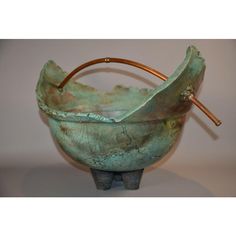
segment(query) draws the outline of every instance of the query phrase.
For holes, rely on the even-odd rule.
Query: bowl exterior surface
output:
[[[43,67],[36,89],[37,100],[39,108],[48,116],[48,123],[52,134],[55,140],[69,157],[93,169],[109,171],[129,171],[142,169],[154,163],[162,158],[171,148],[176,141],[182,129],[187,112],[191,109],[192,103],[188,97],[192,94],[196,94],[204,77],[205,69],[205,62],[196,47],[191,46],[187,49],[185,58],[169,78],[159,86],[153,89],[139,90],[133,88],[119,87],[110,92],[104,94],[91,87],[76,82],[72,80],[62,90],[58,89],[58,85],[62,82],[67,74],[57,64],[52,61],[48,61]]]
[[[53,137],[67,155],[73,159],[91,168],[109,171],[127,171],[141,169],[150,165],[161,159],[171,148],[176,141],[182,129],[184,122],[184,116],[180,117],[157,121],[122,123],[87,123],[59,121],[49,117],[49,124]]]

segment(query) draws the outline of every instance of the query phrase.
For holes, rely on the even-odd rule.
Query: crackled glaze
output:
[[[191,107],[191,102],[185,99],[185,95],[190,88],[193,93],[196,93],[203,78],[205,69],[204,59],[200,57],[197,49],[193,45],[187,49],[186,57],[183,62],[167,80],[155,89],[147,89],[127,88],[123,86],[116,86],[111,92],[105,93],[96,90],[96,89],[72,80],[64,87],[63,92],[57,89],[58,84],[64,79],[67,74],[58,66],[52,61],[48,61],[42,69],[36,90],[39,108],[48,115],[50,128],[53,136],[60,146],[71,158],[92,168],[100,170],[113,171],[126,171],[142,169],[161,159],[171,148],[176,141],[182,129],[185,120],[185,116]]]

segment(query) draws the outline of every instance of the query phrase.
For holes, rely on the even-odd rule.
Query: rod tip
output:
[[[223,123],[219,120],[215,122],[216,126],[219,126]]]

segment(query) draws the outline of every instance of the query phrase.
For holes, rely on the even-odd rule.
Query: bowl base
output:
[[[141,179],[143,172],[144,169],[137,170],[131,171],[118,172],[108,171],[104,171],[90,168],[95,183],[98,190],[107,190],[111,188],[113,180],[116,181],[123,181],[123,182],[125,189],[134,190],[139,189],[139,187]]]

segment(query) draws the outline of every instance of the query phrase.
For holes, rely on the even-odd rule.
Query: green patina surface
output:
[[[183,127],[185,116],[191,107],[191,103],[185,99],[185,94],[189,89],[196,93],[203,78],[205,69],[204,59],[200,57],[197,49],[193,45],[187,49],[186,56],[183,62],[167,80],[155,89],[146,89],[128,88],[118,85],[110,92],[105,93],[88,86],[72,80],[64,87],[63,91],[59,91],[57,87],[67,74],[58,66],[52,61],[48,61],[42,69],[36,90],[39,108],[47,114],[49,119],[49,126],[53,136],[65,152],[73,159],[95,169],[114,171],[124,171],[141,169],[161,159],[170,149],[178,137]]]

